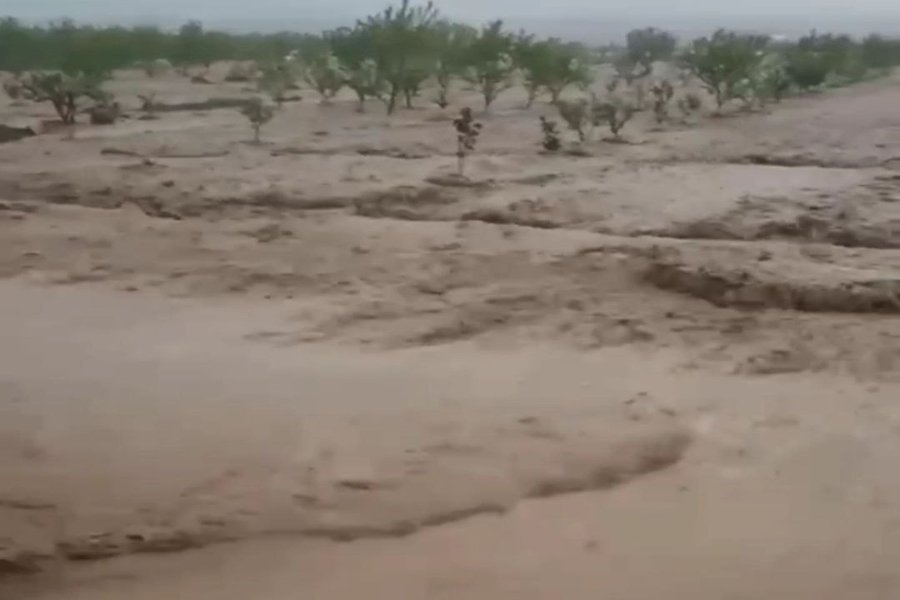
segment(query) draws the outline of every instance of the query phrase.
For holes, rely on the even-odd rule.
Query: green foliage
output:
[[[74,124],[81,100],[88,98],[98,102],[108,102],[110,96],[103,92],[100,86],[102,80],[96,76],[89,76],[84,74],[70,75],[57,73],[32,73],[21,80],[22,94],[25,98],[38,102],[50,102],[64,124]]]
[[[372,41],[372,31],[364,27],[358,26],[354,28],[342,28],[325,34],[325,38],[330,45],[332,51],[339,61],[344,77],[344,83],[355,92],[359,101],[358,112],[364,112],[366,99],[372,97],[379,98],[383,96],[385,86],[377,63],[371,55]]]
[[[270,121],[274,116],[274,111],[272,107],[268,105],[260,98],[254,98],[240,111],[250,122],[254,132],[254,143],[260,143],[260,131],[262,126]]]
[[[579,44],[565,44],[555,38],[535,43],[520,43],[516,51],[517,62],[525,76],[525,84],[529,94],[529,108],[541,91],[545,90],[550,93],[552,103],[556,105],[563,90],[572,85],[577,85],[583,88],[589,86],[592,80],[586,54]]]
[[[229,34],[221,32],[207,31],[197,22],[188,23],[177,32],[167,32],[151,26],[140,26],[131,28],[80,26],[69,20],[53,23],[47,26],[28,26],[12,18],[0,19],[0,69],[16,73],[32,70],[53,70],[74,74],[80,72],[96,75],[160,59],[182,66],[206,64],[215,60],[257,60],[265,62],[279,59],[292,49],[304,50],[315,43],[315,35],[286,32],[266,35],[256,34]]]
[[[259,91],[266,93],[277,103],[280,108],[283,103],[287,92],[295,86],[298,74],[294,61],[286,60],[282,60],[263,67],[257,83]]]
[[[806,91],[817,87],[823,84],[831,71],[828,57],[821,53],[811,50],[795,48],[785,54],[785,73],[789,80],[801,90]]]
[[[669,59],[674,53],[677,41],[675,37],[668,32],[652,27],[637,29],[628,33],[626,38],[627,56],[636,63],[652,66],[653,62]]]
[[[868,67],[876,69],[887,69],[900,64],[900,39],[891,39],[875,34],[865,37],[861,44],[861,53],[863,63]]]
[[[714,95],[719,109],[728,101],[739,96],[742,83],[751,78],[761,62],[768,40],[765,36],[746,35],[720,29],[710,37],[705,37],[694,40],[686,51],[680,58],[682,65],[690,70],[704,85],[710,93]]]
[[[827,68],[826,82],[836,85],[842,85],[858,81],[865,77],[867,70],[862,49],[852,38],[846,35],[821,34],[814,31],[798,40],[795,48],[796,52],[805,52],[813,56]]]
[[[513,76],[516,70],[513,58],[514,48],[514,37],[503,29],[503,22],[497,19],[480,30],[468,49],[466,62],[467,66],[464,78],[482,94],[485,104],[485,108],[489,108],[499,94],[513,86]]]
[[[377,65],[379,76],[386,88],[385,99],[388,114],[392,114],[401,95],[405,97],[407,107],[411,107],[413,97],[417,96],[421,86],[430,75],[436,60],[436,47],[433,29],[438,20],[438,11],[431,2],[414,8],[408,0],[402,0],[399,7],[391,7],[358,23],[357,27],[364,31],[370,43],[371,57]]]
[[[454,78],[462,76],[466,70],[469,48],[478,35],[478,31],[470,26],[452,23],[448,21],[440,21],[433,29],[435,57],[434,76],[439,91],[434,101],[439,107],[444,108],[449,105],[449,91]]]
[[[621,131],[627,123],[633,116],[635,112],[635,108],[631,105],[614,98],[612,98],[606,101],[602,101],[594,97],[591,104],[591,122],[594,127],[606,123],[613,135],[613,141],[621,140]]]
[[[754,89],[754,94],[763,102],[769,99],[780,102],[791,87],[792,82],[787,70],[786,62],[783,56],[777,53],[771,53],[764,56],[752,78]]]
[[[346,84],[347,76],[338,59],[332,52],[327,50],[318,53],[309,58],[304,66],[304,78],[307,83],[320,94],[322,103],[328,103],[340,90]]]
[[[578,134],[579,139],[582,143],[586,141],[595,127],[606,124],[617,141],[620,137],[621,131],[636,111],[633,106],[617,98],[613,97],[603,100],[592,94],[590,100],[582,99],[575,101],[561,101],[556,105],[560,115],[570,128]]]
[[[627,35],[625,48],[609,48],[610,61],[617,73],[618,77],[626,81],[630,85],[635,81],[651,74],[654,62],[669,59],[674,53],[676,46],[676,38],[668,32],[652,27],[632,30]]]

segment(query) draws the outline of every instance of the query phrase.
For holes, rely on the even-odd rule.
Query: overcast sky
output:
[[[755,0],[751,2],[729,2],[725,0],[692,0],[685,2],[666,0],[556,0],[525,2],[518,0],[439,0],[437,4],[445,14],[463,20],[477,22],[492,18],[503,18],[515,23],[529,21],[567,21],[586,29],[588,20],[595,26],[604,22],[610,27],[632,24],[683,27],[692,21],[703,27],[717,25],[734,26],[742,21],[777,28],[778,23],[803,30],[813,27],[840,29],[870,27],[888,32],[900,28],[900,0]],[[211,26],[253,30],[285,28],[313,30],[342,23],[383,8],[391,0],[0,0],[0,15],[8,15],[30,21],[44,21],[68,16],[78,21],[133,23],[156,23],[167,26],[192,18],[198,19]]]

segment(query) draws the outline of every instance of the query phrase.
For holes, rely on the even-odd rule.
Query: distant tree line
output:
[[[545,71],[574,58],[614,63],[620,75],[629,78],[643,74],[647,68],[647,58],[668,58],[675,50],[676,38],[653,28],[631,31],[626,48],[611,45],[589,49],[580,44],[564,44],[568,50],[553,58],[522,43],[535,40],[533,35],[505,33],[499,20],[490,24],[480,37],[476,29],[442,19],[431,4],[416,8],[403,5],[363,19],[355,24],[317,35],[293,32],[239,34],[205,30],[200,22],[190,21],[175,31],[167,31],[154,26],[104,27],[81,25],[66,19],[43,26],[25,25],[13,17],[0,18],[0,70],[16,73],[33,70],[57,70],[69,73],[99,74],[153,60],[164,59],[177,66],[204,65],[220,60],[276,61],[293,51],[304,57],[321,55],[323,49],[342,55],[345,62],[358,64],[368,59],[377,61],[398,45],[414,45],[418,55],[440,54],[441,68],[455,67],[467,60],[462,45],[477,46],[469,53],[505,53],[520,59],[528,54],[546,63],[540,67]],[[769,43],[769,48],[793,52],[799,61],[818,62],[845,73],[861,68],[887,68],[900,64],[900,41],[873,34],[859,41],[845,35],[813,33],[793,43]],[[557,51],[560,46],[550,47],[545,43],[542,49]]]
[[[86,97],[103,100],[99,85],[114,69],[142,66],[151,78],[159,61],[179,67],[207,66],[218,60],[256,61],[250,71],[229,73],[228,81],[255,81],[262,91],[280,104],[301,79],[327,102],[344,87],[355,92],[362,112],[368,99],[381,100],[391,115],[401,104],[410,107],[429,82],[433,95],[429,100],[446,107],[452,86],[460,83],[481,94],[486,108],[514,84],[526,87],[529,106],[542,95],[559,107],[564,90],[574,87],[593,99],[563,110],[581,136],[585,124],[610,123],[614,136],[633,110],[643,110],[644,83],[654,72],[654,64],[664,60],[681,68],[682,76],[700,82],[715,100],[718,109],[735,99],[749,107],[779,100],[790,92],[851,83],[900,64],[900,40],[874,35],[858,40],[845,35],[813,33],[791,42],[721,29],[708,36],[680,42],[671,33],[652,27],[629,31],[624,44],[596,47],[507,30],[499,19],[478,27],[448,21],[431,2],[419,5],[405,0],[347,26],[313,35],[293,32],[266,34],[235,34],[205,30],[200,22],[188,22],[177,31],[165,31],[155,27],[81,27],[68,19],[45,26],[27,26],[12,18],[0,19],[0,70],[18,75],[3,86],[10,96],[52,101],[63,119],[74,119],[75,98]],[[606,91],[613,95],[619,82],[638,93],[637,108],[612,104],[591,91],[597,64],[608,64],[615,74]],[[663,120],[674,92],[670,82],[657,81],[650,86],[658,119]],[[253,119],[261,124],[268,111],[255,111]],[[191,77],[207,83],[202,75]]]
[[[129,67],[141,62],[164,59],[175,65],[203,65],[219,60],[276,60],[292,50],[302,49],[315,42],[317,36],[291,32],[268,34],[235,34],[205,30],[201,23],[193,21],[185,24],[175,33],[151,26],[123,27],[99,27],[87,25],[76,25],[72,20],[64,20],[45,26],[28,26],[11,17],[0,20],[0,70],[16,73],[33,70],[57,70],[69,73],[101,74],[120,68]]]

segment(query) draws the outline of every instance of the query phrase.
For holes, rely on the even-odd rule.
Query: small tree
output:
[[[701,81],[709,92],[715,96],[718,111],[728,101],[736,97],[741,82],[750,78],[759,64],[768,40],[765,36],[745,35],[719,29],[712,36],[694,40],[681,58],[682,63]]]
[[[594,97],[591,108],[592,125],[597,126],[606,123],[613,135],[613,140],[617,141],[621,139],[621,131],[634,114],[635,110],[632,106],[623,102],[614,99],[606,101],[600,101]]]
[[[294,69],[295,62],[283,60],[279,62],[262,67],[261,75],[257,83],[259,91],[266,93],[276,102],[281,109],[287,93],[295,84],[296,76]]]
[[[797,51],[805,52],[815,56],[824,63],[828,71],[827,79],[833,78],[833,83],[844,84],[858,81],[866,75],[867,69],[864,59],[863,48],[848,35],[820,34],[814,30],[809,34],[799,39],[795,47]]]
[[[345,77],[345,84],[356,93],[358,101],[357,111],[361,113],[365,111],[365,106],[367,98],[382,98],[384,91],[384,82],[379,71],[377,62],[372,58],[373,44],[370,30],[364,27],[358,26],[354,28],[342,28],[326,34],[326,38],[329,42],[333,52],[338,59]]]
[[[560,100],[556,105],[559,115],[571,130],[576,132],[581,143],[585,142],[588,136],[588,129],[591,124],[591,108],[586,99],[580,99],[575,101]]]
[[[653,109],[655,118],[657,123],[661,124],[667,120],[669,116],[668,109],[669,103],[672,99],[675,91],[674,88],[668,80],[664,80],[655,83],[651,89],[654,99]]]
[[[373,58],[386,88],[385,99],[388,114],[392,114],[401,95],[405,97],[407,106],[411,107],[413,97],[418,95],[421,84],[426,80],[435,61],[435,40],[433,30],[438,18],[438,11],[431,2],[419,7],[412,7],[409,0],[402,0],[399,7],[391,7],[357,24],[371,39]]]
[[[61,73],[32,73],[21,81],[22,87],[22,94],[25,98],[38,102],[50,102],[64,124],[70,125],[75,123],[80,101],[86,97],[97,101],[107,98],[100,88],[101,80],[81,74],[75,75],[65,75]]]
[[[260,133],[261,127],[270,121],[274,116],[274,111],[272,107],[268,105],[260,98],[254,98],[241,109],[241,112],[250,122],[254,132],[254,137],[253,142],[258,145],[261,140]]]
[[[525,84],[529,94],[528,107],[532,105],[538,94],[544,89],[550,93],[552,104],[557,104],[564,89],[572,85],[577,85],[583,88],[589,86],[592,80],[583,49],[573,44],[564,44],[556,38],[522,46],[517,51],[517,61],[525,76]]]
[[[464,176],[465,160],[468,155],[474,151],[480,134],[482,129],[482,124],[474,120],[473,114],[471,108],[467,107],[460,110],[460,116],[453,120],[453,125],[457,135],[457,146],[458,172],[460,176]]]
[[[467,63],[468,67],[465,74],[465,79],[481,93],[484,99],[486,109],[491,106],[499,94],[513,86],[513,76],[515,72],[515,65],[512,57],[513,47],[513,37],[503,30],[503,21],[497,20],[489,24],[481,30],[469,48]]]
[[[449,106],[449,93],[453,79],[461,76],[465,73],[467,56],[472,42],[476,39],[478,34],[477,30],[469,26],[442,21],[433,29],[435,54],[437,58],[434,68],[434,76],[438,91],[434,101],[441,109]]]
[[[674,53],[677,41],[673,35],[663,30],[652,27],[641,29],[636,29],[629,32],[626,39],[627,54],[632,61],[643,66],[648,69],[648,74],[654,62],[668,60]]]
[[[315,53],[306,63],[304,71],[304,79],[311,87],[319,93],[322,104],[328,104],[346,83],[347,76],[338,59],[331,51]]]
[[[819,52],[797,48],[790,51],[785,55],[785,74],[788,79],[801,90],[807,91],[822,85],[826,80],[831,70],[828,57]]]
[[[672,55],[676,47],[676,38],[668,32],[652,27],[642,29],[636,29],[629,32],[626,39],[626,48],[619,55],[613,64],[618,76],[630,85],[635,81],[651,74],[654,62],[669,59]]]
[[[561,141],[556,122],[545,118],[544,116],[540,116],[540,124],[542,135],[542,145],[545,151],[550,152],[555,152],[561,149]]]

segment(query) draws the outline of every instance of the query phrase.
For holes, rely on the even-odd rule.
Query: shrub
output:
[[[377,62],[372,58],[372,43],[371,32],[366,28],[358,26],[354,28],[343,28],[326,34],[326,38],[329,42],[333,52],[339,61],[344,79],[344,83],[356,93],[358,100],[357,111],[361,113],[365,111],[365,106],[367,98],[382,98],[385,87]]]
[[[655,119],[658,124],[665,122],[668,118],[668,105],[674,95],[674,88],[668,80],[663,80],[654,84],[651,89],[654,99],[654,103],[653,107]]]
[[[594,97],[592,103],[591,110],[592,126],[598,126],[606,122],[615,140],[621,139],[621,131],[627,123],[632,117],[635,111],[634,107],[630,105],[615,99],[604,101],[600,101]]]
[[[453,122],[453,126],[457,133],[457,146],[458,172],[460,176],[464,176],[465,160],[468,155],[474,151],[480,134],[482,129],[482,124],[474,120],[473,114],[471,108],[467,107],[460,110],[460,115]]]
[[[626,43],[628,56],[631,60],[648,68],[652,68],[653,62],[669,59],[674,53],[676,46],[676,40],[673,35],[665,31],[652,27],[633,30],[627,34]]]
[[[900,39],[891,39],[875,34],[866,37],[861,44],[862,61],[868,67],[876,69],[886,69],[900,64]]]
[[[118,102],[111,102],[103,101],[97,103],[89,109],[90,122],[94,125],[109,125],[113,124],[117,121],[121,114],[120,106]]]
[[[331,51],[317,53],[306,62],[304,73],[304,80],[319,93],[322,103],[327,104],[345,85],[347,76],[338,59]]]
[[[434,101],[441,109],[449,105],[449,93],[453,78],[462,76],[465,72],[466,66],[467,54],[472,43],[476,38],[478,34],[477,30],[469,26],[451,23],[444,21],[437,24],[433,31],[435,51],[437,57],[434,67],[434,75],[438,90],[437,95]]]
[[[257,84],[259,91],[266,93],[281,107],[285,99],[286,93],[295,85],[296,75],[293,61],[282,60],[283,61],[263,67]]]
[[[260,98],[254,98],[240,111],[250,122],[254,132],[254,143],[259,144],[261,140],[260,135],[260,131],[262,126],[270,121],[274,116],[274,111],[272,107],[268,105]]]
[[[513,37],[503,30],[503,22],[498,20],[490,23],[481,30],[469,46],[465,79],[481,93],[484,99],[485,109],[489,108],[501,93],[513,86],[513,76],[515,72],[515,65],[512,55],[513,49]]]
[[[763,58],[752,78],[754,95],[763,103],[769,99],[780,102],[791,87],[791,79],[788,74],[785,58],[778,53],[771,53]]]
[[[612,63],[617,73],[618,77],[624,80],[630,85],[635,81],[651,74],[654,62],[667,59],[671,57],[676,47],[676,40],[673,35],[665,31],[652,27],[632,30],[627,35],[625,49],[620,51]]]
[[[542,135],[542,145],[545,151],[555,152],[561,149],[561,142],[556,122],[545,118],[544,116],[540,116],[540,124]]]
[[[585,54],[579,46],[574,44],[565,44],[555,38],[545,41],[524,44],[517,51],[517,61],[525,76],[525,83],[529,93],[528,107],[532,105],[538,94],[543,90],[549,92],[553,104],[557,103],[562,92],[571,85],[577,85],[583,88],[589,86],[592,80]]]
[[[704,37],[693,41],[688,49],[681,57],[682,64],[692,72],[715,98],[718,110],[728,101],[738,96],[740,84],[751,78],[763,55],[763,51],[767,44],[767,38],[762,36],[746,35],[719,29],[710,37]]]
[[[438,11],[431,2],[419,7],[411,7],[409,0],[403,0],[398,8],[390,7],[377,15],[371,16],[358,24],[371,39],[372,55],[385,86],[385,99],[388,114],[392,114],[401,95],[405,97],[407,107],[411,107],[413,97],[417,96],[422,83],[430,76],[435,60],[435,40],[433,30],[438,18]]]
[[[805,91],[822,85],[826,80],[831,70],[828,59],[825,55],[815,51],[797,48],[787,53],[785,57],[785,72],[788,79],[800,89]]]
[[[570,101],[560,100],[556,105],[558,111],[560,116],[569,128],[577,133],[580,142],[585,142],[587,138],[588,129],[591,124],[591,118],[590,107],[587,100],[583,99],[575,101]]]
[[[86,98],[97,100],[101,100],[107,97],[100,88],[101,80],[81,74],[75,75],[67,75],[60,73],[32,73],[22,80],[22,94],[25,98],[38,102],[50,102],[64,124],[74,124],[79,107],[79,101]]]

